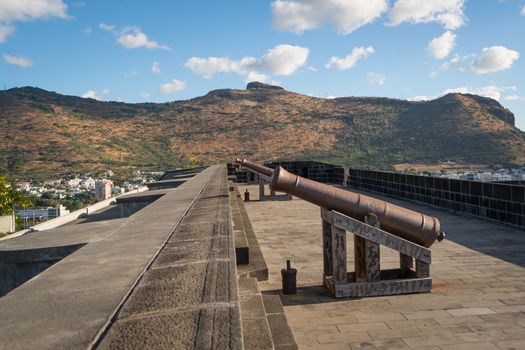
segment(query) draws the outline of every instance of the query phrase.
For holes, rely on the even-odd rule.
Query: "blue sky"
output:
[[[248,81],[257,80],[280,85],[288,90],[327,98],[345,96],[380,96],[419,100],[435,98],[449,91],[476,93],[494,98],[515,113],[517,126],[525,131],[525,0],[366,0],[278,0],[179,1],[99,0],[70,1],[58,0],[0,0],[0,83],[8,87],[35,86],[65,94],[131,102],[162,102],[196,97],[218,88],[244,88]]]

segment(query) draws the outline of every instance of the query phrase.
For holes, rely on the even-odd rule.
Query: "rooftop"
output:
[[[346,299],[334,299],[322,285],[323,266],[320,208],[301,199],[255,200],[258,186],[230,182],[224,165],[212,167],[168,172],[150,191],[120,197],[116,204],[54,229],[32,233],[0,242],[0,329],[0,348],[15,349],[191,349],[195,348],[272,349],[358,349],[525,349],[525,236],[523,229],[479,218],[457,215],[442,210],[373,194],[369,195],[439,218],[447,236],[443,242],[432,244],[431,274],[433,285],[431,293]],[[282,295],[281,272],[289,258],[298,272],[298,295]],[[399,267],[399,254],[381,246],[381,268]],[[348,239],[348,262],[353,261],[352,239]],[[247,189],[253,201],[244,202],[240,196]],[[328,181],[335,179],[332,169],[324,178]],[[311,169],[309,176],[321,176]]]
[[[433,280],[433,288],[431,293],[352,299],[333,299],[322,285],[323,266],[320,211],[319,207],[294,197],[292,201],[246,202],[245,206],[269,269],[269,280],[258,284],[263,294],[276,294],[281,297],[288,322],[300,349],[518,349],[525,348],[525,237],[523,230],[492,223],[485,220],[457,215],[425,206],[372,194],[377,198],[437,217],[447,232],[446,240],[432,245],[431,276]],[[298,294],[293,296],[281,295],[281,271],[288,258],[298,270]],[[399,267],[399,254],[381,246],[381,267]],[[348,262],[353,261],[352,239],[348,239]],[[239,191],[257,192],[256,186],[240,186]]]

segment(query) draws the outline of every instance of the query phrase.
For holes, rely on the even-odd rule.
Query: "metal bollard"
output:
[[[297,292],[297,286],[296,282],[297,270],[293,268],[291,268],[290,260],[287,260],[287,268],[281,270],[282,278],[282,290],[283,294],[287,295],[296,294]]]
[[[250,201],[250,194],[248,190],[247,188],[244,194],[244,201],[246,202]]]

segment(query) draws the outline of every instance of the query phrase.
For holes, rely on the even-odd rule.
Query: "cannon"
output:
[[[241,164],[255,171],[271,174],[269,186],[272,191],[284,192],[320,206],[323,232],[323,283],[335,297],[356,297],[428,292],[432,289],[429,266],[431,262],[431,254],[429,248],[436,240],[441,241],[445,236],[438,219],[382,200],[333,186],[317,182],[291,173],[279,166],[273,170],[258,164],[238,159]],[[380,270],[380,244],[399,252],[400,269]],[[347,272],[346,231],[354,234],[354,262],[355,272]]]
[[[371,197],[321,183],[292,174],[279,166],[274,171],[269,185],[271,190],[285,192],[329,210],[334,210],[364,222],[365,216],[374,215],[380,223],[381,229],[428,248],[437,240],[442,241],[446,234],[440,230],[440,223],[437,218],[429,216]]]
[[[237,158],[235,162],[246,167],[254,171],[269,177],[273,175],[273,169],[253,162],[251,162],[245,159]]]

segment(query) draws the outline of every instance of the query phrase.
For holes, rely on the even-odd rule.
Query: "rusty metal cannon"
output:
[[[441,231],[439,219],[371,197],[321,183],[295,175],[280,167],[273,170],[258,164],[242,160],[244,166],[271,174],[270,189],[290,194],[321,207],[321,213],[323,224],[323,255],[324,269],[323,280],[326,287],[337,297],[349,297],[398,294],[430,291],[432,286],[429,269],[431,254],[429,248],[436,240],[440,241],[444,239],[445,233]],[[380,259],[379,248],[381,244],[399,252],[400,256],[400,269],[380,270]],[[354,256],[355,272],[346,273],[346,230],[354,234]]]
[[[384,201],[311,180],[292,174],[281,167],[277,167],[270,182],[270,188],[275,191],[285,192],[327,209],[337,211],[360,221],[364,221],[365,217],[373,214],[380,223],[381,228],[398,236],[425,247],[430,247],[436,240],[441,241],[445,235],[440,229],[440,224],[437,218],[425,215]]]
[[[273,173],[273,169],[270,168],[247,160],[246,159],[236,158],[236,163],[237,163],[246,167],[254,171],[267,176],[270,177]]]
[[[273,169],[253,162],[251,162],[245,159],[237,158],[235,162],[248,169],[252,172],[257,175],[258,180],[259,184],[259,200],[262,201],[268,198],[273,200],[277,198],[274,191],[270,191],[270,197],[265,196],[264,185],[269,182],[273,173]],[[291,199],[291,195],[289,198]]]

